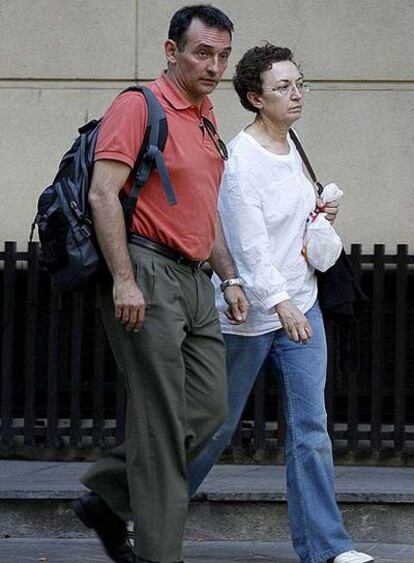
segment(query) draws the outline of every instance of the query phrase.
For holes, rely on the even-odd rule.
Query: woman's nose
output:
[[[304,92],[301,90],[300,89],[297,84],[293,83],[292,85],[291,83],[291,98],[292,96],[296,97],[300,97],[299,98],[303,96]]]

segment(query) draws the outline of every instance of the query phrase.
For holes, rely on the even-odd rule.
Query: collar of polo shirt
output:
[[[166,70],[155,82],[155,84],[166,101],[176,110],[185,110],[195,106],[192,104],[166,76]],[[214,108],[210,98],[206,95],[202,102],[200,110],[200,115],[206,116]]]

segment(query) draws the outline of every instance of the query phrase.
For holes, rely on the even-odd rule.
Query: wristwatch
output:
[[[221,292],[222,291],[223,291],[228,287],[237,286],[242,287],[246,286],[244,280],[240,277],[235,277],[233,278],[228,278],[222,281],[220,285]]]

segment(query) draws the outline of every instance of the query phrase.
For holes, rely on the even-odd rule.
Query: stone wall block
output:
[[[264,40],[293,49],[299,62],[303,64],[308,77],[314,80],[385,80],[389,81],[414,80],[414,43],[412,39],[414,26],[414,2],[410,0],[314,0],[236,0],[217,0],[214,4],[223,9],[235,23],[234,50],[226,77],[231,78],[236,62],[247,49]],[[184,4],[178,0],[138,0],[138,34],[137,51],[139,73],[142,78],[153,78],[165,64],[162,43],[167,35],[169,19],[174,12]]]
[[[0,0],[0,78],[61,79],[133,79],[135,75],[136,57],[135,47],[136,41],[136,0],[12,0]]]

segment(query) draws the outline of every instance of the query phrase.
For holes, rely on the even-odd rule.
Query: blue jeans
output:
[[[326,414],[324,402],[324,391],[326,376],[326,343],[323,319],[317,302],[306,314],[313,328],[313,336],[307,344],[300,344],[290,341],[283,329],[257,336],[224,335],[227,353],[228,392],[229,396],[229,416],[204,449],[189,465],[189,495],[193,495],[232,437],[251,391],[264,361],[268,357],[277,371],[282,395],[287,426],[286,455],[288,509],[293,545],[302,563],[318,563],[352,548],[352,542],[344,527],[335,498],[332,448],[326,427]]]

